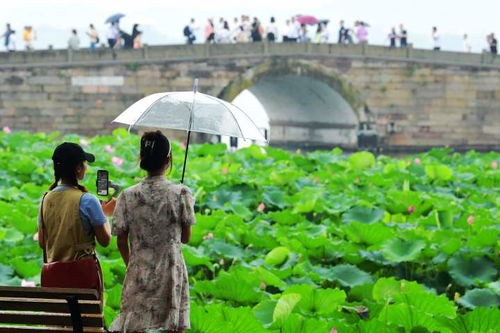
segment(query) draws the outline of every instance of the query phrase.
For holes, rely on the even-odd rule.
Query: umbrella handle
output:
[[[188,156],[188,152],[190,139],[191,131],[188,131],[187,143],[186,144],[185,157],[183,165],[183,169],[182,173],[181,184],[183,184],[184,180],[184,178],[186,167],[187,160]]]
[[[198,78],[195,78],[194,84],[193,87],[193,92],[196,93],[198,92]]]

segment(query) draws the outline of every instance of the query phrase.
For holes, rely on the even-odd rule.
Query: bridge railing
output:
[[[0,67],[30,66],[44,64],[64,65],[70,63],[123,62],[163,61],[168,60],[197,59],[216,57],[291,55],[306,55],[344,57],[363,57],[387,59],[394,59],[480,66],[500,66],[500,57],[493,56],[488,53],[469,53],[415,49],[410,44],[408,48],[392,48],[374,45],[361,45],[357,44],[349,45],[301,43],[272,43],[262,42],[260,43],[223,44],[210,44],[145,46],[141,49],[123,50],[112,50],[105,48],[93,51],[86,49],[76,51],[68,50],[44,50],[9,52],[0,52]]]

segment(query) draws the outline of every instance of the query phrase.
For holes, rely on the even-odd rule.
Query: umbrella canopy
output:
[[[128,125],[129,129],[133,127],[186,130],[188,134],[181,182],[183,184],[186,167],[191,132],[196,132],[237,137],[265,142],[267,141],[250,117],[237,106],[217,98],[197,92],[197,81],[196,79],[193,91],[156,93],[145,97],[135,103],[112,121]]]
[[[319,21],[316,17],[312,16],[302,15],[300,15],[296,17],[296,20],[301,24],[313,25],[318,23]]]
[[[125,124],[131,127],[159,128],[183,130],[218,135],[222,135],[267,142],[253,121],[246,113],[236,106],[223,100],[202,93],[189,91],[187,92],[169,92],[152,94],[143,98],[132,105],[116,118],[113,122]]]
[[[105,22],[106,23],[112,23],[117,22],[122,18],[126,15],[125,14],[117,13],[115,14],[110,16]]]

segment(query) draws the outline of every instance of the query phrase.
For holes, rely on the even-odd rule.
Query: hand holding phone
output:
[[[114,198],[112,198],[108,201],[101,201],[101,205],[104,215],[108,217],[112,216],[115,208],[116,206],[116,199]]]

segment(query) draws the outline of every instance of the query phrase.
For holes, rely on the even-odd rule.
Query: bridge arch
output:
[[[266,112],[269,119],[271,145],[290,147],[329,147],[334,146],[355,147],[357,143],[357,133],[359,122],[365,119],[365,104],[362,94],[349,82],[333,69],[305,61],[275,58],[248,69],[223,88],[219,94],[219,97],[231,102],[243,92],[249,91],[259,100]]]

